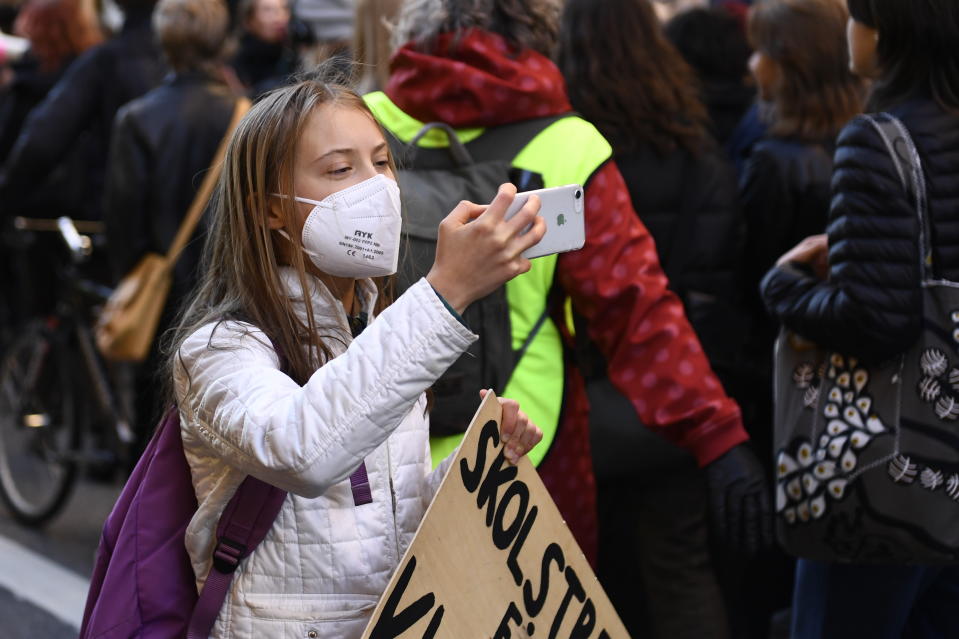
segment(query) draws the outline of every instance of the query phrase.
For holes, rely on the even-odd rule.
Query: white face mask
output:
[[[369,179],[333,194],[321,201],[295,197],[296,201],[315,205],[304,223],[302,235],[303,249],[316,267],[332,276],[358,279],[390,275],[396,273],[402,224],[399,187],[395,181],[381,174]],[[281,229],[280,233],[289,240],[289,235]]]

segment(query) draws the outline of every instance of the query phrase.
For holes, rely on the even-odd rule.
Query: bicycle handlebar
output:
[[[89,236],[80,235],[72,219],[65,216],[57,217],[57,223],[61,236],[71,252],[74,261],[80,262],[92,253],[92,242]]]
[[[92,254],[93,246],[91,239],[88,235],[81,235],[80,230],[82,229],[84,233],[104,233],[104,227],[102,223],[93,221],[75,221],[65,215],[55,219],[15,217],[13,223],[15,229],[25,231],[58,232],[70,251],[73,261],[77,263],[83,262]]]
[[[13,225],[16,230],[24,231],[47,232],[60,232],[58,219],[40,218],[31,218],[19,216],[13,218]],[[98,221],[82,220],[73,220],[73,224],[79,233],[88,234],[101,234],[105,233],[105,227],[103,223]]]

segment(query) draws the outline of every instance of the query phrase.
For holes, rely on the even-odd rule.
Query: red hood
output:
[[[563,76],[552,61],[533,50],[512,48],[502,37],[488,32],[473,30],[457,37],[452,34],[441,34],[429,53],[416,50],[413,45],[407,44],[395,53],[390,64],[391,75],[385,91],[389,98],[407,114],[423,122],[441,121],[457,128],[494,126],[527,119],[564,113],[572,110],[567,98]]]

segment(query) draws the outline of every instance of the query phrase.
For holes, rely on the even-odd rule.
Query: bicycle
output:
[[[79,268],[90,260],[94,248],[90,234],[102,234],[101,223],[74,221],[65,216],[54,220],[16,217],[13,228],[19,233],[58,232],[69,253],[69,260],[61,268],[54,312],[25,321],[14,333],[0,360],[0,496],[16,520],[25,525],[40,526],[56,515],[67,502],[80,470],[90,464],[105,464],[111,468],[128,459],[135,438],[131,428],[132,394],[129,372],[105,362],[94,345],[93,328],[95,313],[111,292],[109,288],[83,277]],[[107,425],[96,432],[91,428],[98,423]],[[92,411],[86,408],[92,395]]]

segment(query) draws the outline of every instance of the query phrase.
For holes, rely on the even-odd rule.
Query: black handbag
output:
[[[867,563],[952,563],[959,559],[959,284],[934,279],[925,180],[918,152],[903,124],[888,114],[865,116],[883,138],[918,216],[923,303],[923,328],[920,338],[908,351],[879,366],[867,366],[854,357],[825,350],[784,329],[777,341],[775,360],[775,429],[777,533],[787,553],[810,559]]]

